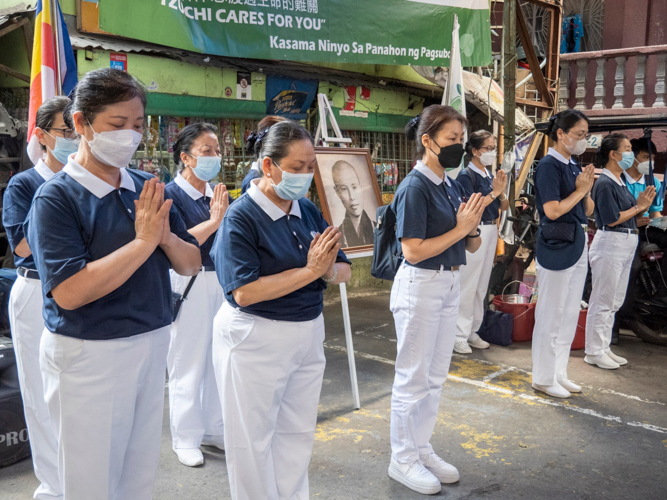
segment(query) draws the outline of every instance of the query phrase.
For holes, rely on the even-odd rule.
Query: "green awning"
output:
[[[334,114],[341,130],[360,131],[385,132],[403,133],[406,125],[412,116],[395,115],[369,112],[367,118],[352,116],[341,116],[338,108],[333,108]]]
[[[266,101],[254,101],[205,97],[199,96],[179,95],[148,92],[147,99],[146,115],[153,115],[205,118],[228,118],[261,119],[266,115]]]

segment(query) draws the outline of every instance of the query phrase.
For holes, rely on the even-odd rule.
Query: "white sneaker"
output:
[[[479,349],[488,349],[490,346],[490,344],[479,337],[479,335],[475,333],[473,333],[468,340],[468,344],[472,347]]]
[[[224,440],[223,436],[205,436],[202,441],[201,445],[203,446],[214,447],[222,451],[226,450],[225,449],[224,444]]]
[[[438,494],[441,490],[441,482],[424,466],[419,459],[407,464],[400,464],[392,457],[388,472],[389,477],[411,489],[422,494]]]
[[[204,458],[202,453],[199,448],[187,449],[180,449],[172,448],[181,463],[189,467],[194,467],[199,466],[204,464]]]
[[[456,341],[454,347],[454,351],[461,354],[468,354],[472,353],[472,350],[470,346],[467,341]]]
[[[562,386],[564,388],[571,393],[578,393],[582,392],[581,387],[569,380],[558,380],[558,384]]]
[[[442,483],[448,484],[457,482],[459,479],[459,472],[454,466],[446,462],[434,453],[427,455],[420,455],[420,460],[426,468],[429,471]]]
[[[567,398],[571,396],[570,392],[558,383],[552,386],[548,386],[540,385],[533,383],[532,386],[535,390],[545,393],[553,397],[562,398]]]
[[[609,356],[605,353],[594,356],[586,355],[584,359],[585,362],[591,365],[595,365],[601,368],[609,370],[616,369],[621,366]]]
[[[610,350],[605,354],[613,361],[616,362],[619,366],[623,366],[627,364],[628,363],[627,359],[620,356],[616,355]]]

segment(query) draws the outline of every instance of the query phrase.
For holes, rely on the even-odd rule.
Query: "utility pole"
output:
[[[503,42],[504,50],[503,71],[504,111],[504,149],[505,153],[513,151],[515,143],[515,114],[516,104],[515,100],[516,70],[517,63],[516,54],[516,12],[517,4],[516,0],[504,0],[503,23]],[[513,164],[510,179],[510,210],[514,213],[514,201],[516,198],[514,190],[516,172]]]

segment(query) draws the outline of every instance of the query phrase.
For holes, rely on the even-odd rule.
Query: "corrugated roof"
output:
[[[73,48],[82,50],[89,49],[100,49],[120,52],[137,53],[158,53],[163,54],[176,55],[177,51],[161,47],[161,46],[126,40],[105,38],[98,36],[90,36],[77,33],[78,34],[70,34],[70,38]]]

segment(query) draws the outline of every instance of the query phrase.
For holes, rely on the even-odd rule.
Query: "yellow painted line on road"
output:
[[[575,412],[609,421],[625,424],[634,427],[640,427],[650,431],[667,434],[667,428],[661,427],[646,423],[638,422],[625,422],[619,417],[611,415],[606,415],[591,409],[578,407],[569,403],[559,402],[549,399],[520,392],[516,390],[491,384],[482,380],[477,380],[450,374],[447,379],[474,386],[480,389],[484,390],[517,400],[531,404],[542,404],[550,406],[563,408]],[[377,356],[354,351],[355,356],[380,362],[386,364],[395,365],[395,361]],[[324,343],[325,347],[331,349],[347,353],[347,349],[342,346],[336,346]],[[516,369],[516,373],[507,372],[503,375],[512,375],[513,377],[523,372],[522,378],[528,373],[524,370]],[[480,361],[478,360],[467,359],[468,362]],[[483,363],[484,364],[493,364],[488,362]]]

